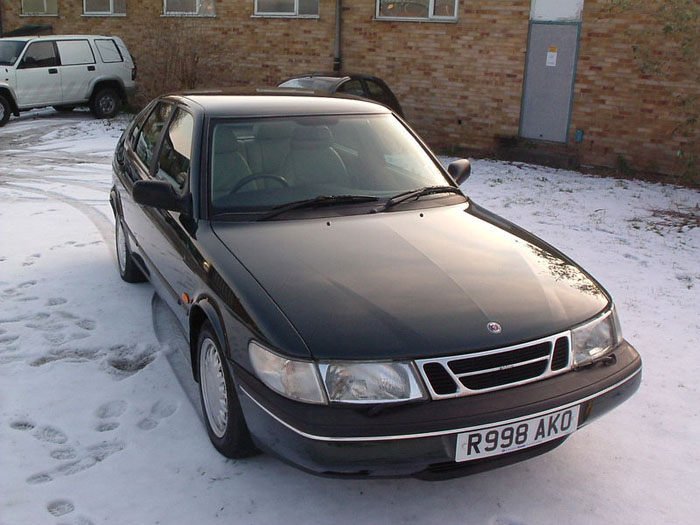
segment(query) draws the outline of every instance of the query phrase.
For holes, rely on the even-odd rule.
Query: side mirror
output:
[[[133,198],[138,204],[182,213],[190,214],[190,206],[189,197],[182,197],[177,194],[172,186],[167,181],[149,180],[141,180],[134,183],[133,190]]]
[[[457,183],[459,186],[468,179],[471,173],[471,167],[470,162],[466,159],[461,159],[451,163],[447,168],[448,172]]]

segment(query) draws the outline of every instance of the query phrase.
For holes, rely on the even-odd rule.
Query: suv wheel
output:
[[[226,457],[239,459],[254,455],[258,452],[253,443],[248,430],[222,348],[210,323],[206,322],[200,331],[197,343],[199,372],[199,382],[201,401],[205,422],[210,439],[215,448]]]
[[[10,118],[11,112],[10,104],[3,95],[0,95],[0,127],[4,126]]]
[[[105,118],[113,118],[120,111],[121,101],[119,95],[113,88],[103,88],[98,91],[93,98],[90,107],[92,112],[96,118],[104,119]]]
[[[122,280],[131,283],[145,282],[146,278],[141,270],[134,261],[127,238],[124,231],[121,219],[118,215],[115,220],[115,232],[116,252],[119,272]]]

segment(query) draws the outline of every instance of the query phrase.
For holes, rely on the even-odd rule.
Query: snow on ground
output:
[[[549,454],[516,465],[462,479],[432,483],[410,480],[349,481],[317,478],[294,469],[267,455],[237,462],[223,458],[210,446],[181,353],[184,344],[167,309],[155,298],[150,284],[128,285],[119,279],[113,253],[113,219],[107,202],[111,173],[111,151],[128,117],[108,122],[92,120],[87,114],[60,115],[48,109],[24,115],[0,130],[0,524],[196,523],[487,523],[503,525],[553,523],[694,523],[700,513],[700,411],[698,342],[700,334],[700,228],[684,227],[683,214],[698,213],[700,193],[676,187],[600,178],[540,167],[490,161],[474,161],[473,176],[463,187],[478,203],[523,226],[562,249],[595,275],[615,297],[626,337],[640,350],[645,362],[643,385],[635,397],[607,416],[573,435],[565,444]]]

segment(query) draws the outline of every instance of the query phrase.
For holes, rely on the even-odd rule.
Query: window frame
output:
[[[114,11],[115,0],[109,0],[110,6],[110,11],[88,11],[87,6],[87,2],[90,0],[83,0],[83,11],[82,16],[103,16],[126,17],[126,3],[125,6],[125,13],[118,13]]]
[[[380,11],[380,6],[381,0],[375,0],[375,20],[386,21],[399,21],[422,22],[457,22],[459,18],[458,14],[459,4],[459,0],[454,0],[454,16],[438,16],[434,15],[435,4],[436,0],[428,0],[428,17],[402,17],[381,15]]]
[[[294,13],[284,12],[260,12],[258,8],[258,0],[254,0],[254,13],[253,17],[284,18],[304,18],[315,19],[320,18],[320,0],[316,0],[317,2],[318,10],[316,14],[299,14],[299,0],[294,0]]]
[[[210,14],[206,13],[200,13],[200,11],[203,0],[195,0],[197,10],[193,12],[185,11],[167,11],[168,0],[163,0],[163,12],[161,16],[166,17],[200,17],[209,18],[216,17],[216,0],[211,0],[214,11]]]
[[[48,0],[43,0],[44,8],[44,12],[25,12],[24,5],[25,4],[24,0],[21,0],[21,16],[34,17],[39,17],[37,16],[44,17],[48,16],[51,17],[58,17],[58,0],[56,6],[56,12],[48,12]]]

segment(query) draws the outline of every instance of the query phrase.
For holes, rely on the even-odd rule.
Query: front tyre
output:
[[[125,234],[120,216],[116,216],[115,221],[115,238],[117,259],[120,276],[125,282],[134,283],[143,282],[147,280],[141,269],[136,264],[129,246],[128,240]]]
[[[227,457],[236,459],[248,457],[258,453],[251,439],[225,359],[224,353],[211,325],[208,321],[201,329],[197,343],[198,355],[200,396],[207,429],[211,442],[220,453]]]
[[[11,108],[9,103],[6,98],[2,95],[0,95],[0,127],[4,126],[8,121],[10,117],[11,113]]]
[[[121,100],[117,92],[111,88],[101,88],[94,96],[90,105],[90,108],[95,117],[100,119],[113,118],[119,112],[121,105]]]

